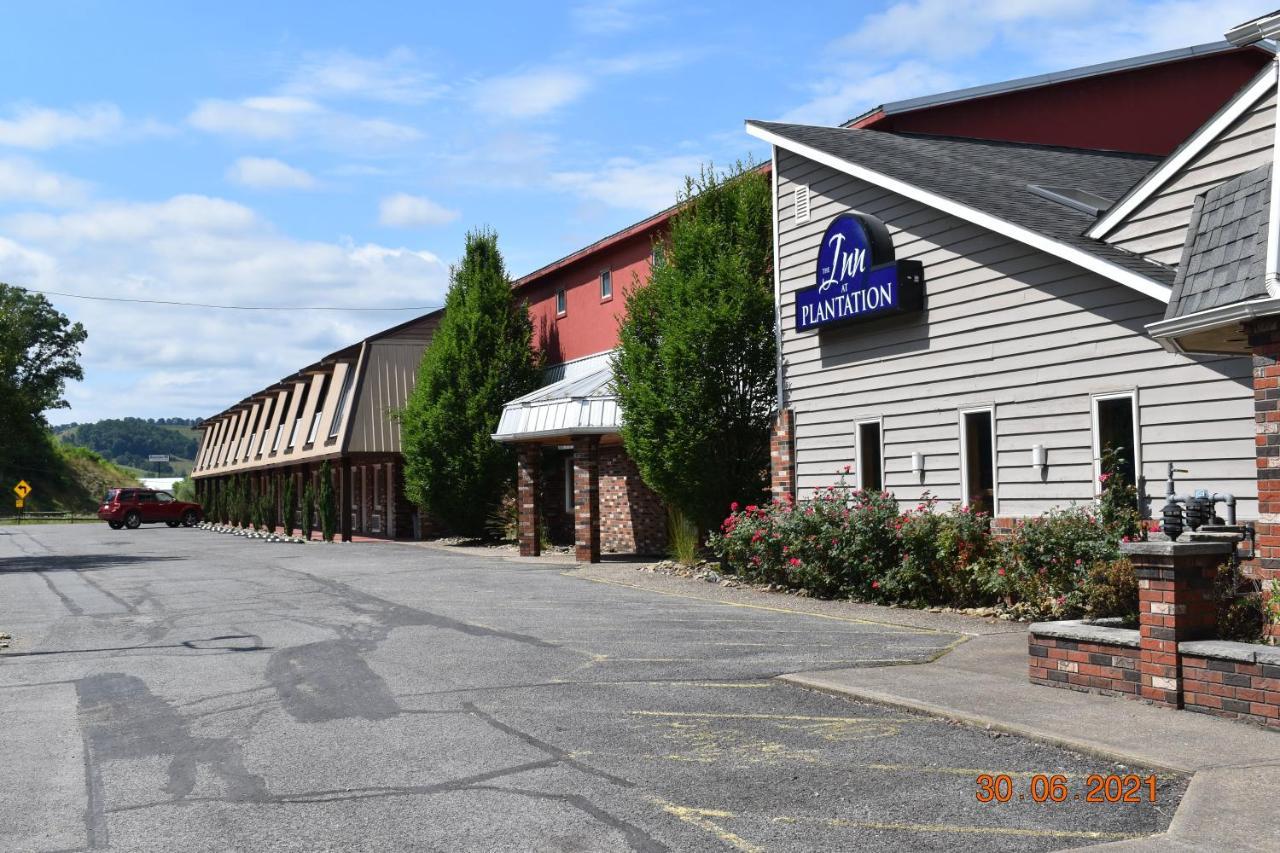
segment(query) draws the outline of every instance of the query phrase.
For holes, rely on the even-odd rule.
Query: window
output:
[[[566,513],[573,513],[575,509],[574,498],[574,470],[573,457],[570,455],[564,459],[564,509]]]
[[[567,313],[567,306],[566,293],[564,288],[559,288],[556,292],[556,309],[557,315],[563,315]]]
[[[273,441],[271,450],[274,454],[279,448],[283,434],[284,422],[278,424]]]
[[[883,491],[884,486],[883,475],[883,453],[881,424],[879,420],[862,422],[857,425],[857,472],[859,488],[873,491]]]
[[[961,469],[964,504],[973,510],[994,516],[996,509],[996,497],[993,408],[961,411]]]
[[[651,257],[651,268],[657,268],[663,266],[665,263],[665,248],[661,245],[655,245],[652,250]]]
[[[1106,473],[1115,473],[1121,476],[1128,485],[1138,486],[1137,475],[1141,468],[1136,399],[1136,391],[1128,391],[1119,393],[1093,396],[1094,458],[1094,477],[1096,493],[1101,493],[1101,474]]]
[[[340,430],[342,421],[355,372],[355,364],[348,364],[348,366],[338,400],[335,408],[328,435],[329,438],[336,438]]]
[[[154,496],[155,500],[160,503],[170,503],[175,500],[173,496],[165,492],[157,492]]]
[[[270,432],[270,425],[272,417],[275,412],[275,399],[273,398],[264,403],[265,415],[261,423],[261,439],[256,454],[257,456],[261,456],[265,452]]]
[[[309,429],[306,444],[313,444],[316,438],[321,420],[323,415],[323,411],[318,411],[314,413],[312,422]]]
[[[303,418],[300,416],[295,420],[291,430],[287,446],[287,449],[292,449],[295,445],[298,432]]]
[[[613,295],[611,270],[605,270],[600,273],[599,282],[600,280],[600,297],[602,301],[611,299]]]

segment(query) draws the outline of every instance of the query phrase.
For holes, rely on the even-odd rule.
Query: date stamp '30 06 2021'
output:
[[[1005,774],[981,774],[976,777],[976,800],[981,803],[1006,803],[1016,801],[1030,801],[1038,803],[1060,803],[1070,801],[1081,801],[1089,803],[1122,803],[1157,802],[1157,776],[1150,776],[1106,774],[1091,774],[1084,777],[1084,790],[1073,790],[1068,776],[1059,774],[1037,774],[1030,776],[1024,789],[1010,776]]]

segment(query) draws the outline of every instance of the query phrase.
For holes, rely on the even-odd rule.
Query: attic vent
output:
[[[1031,193],[1069,208],[1097,217],[1110,208],[1113,202],[1086,190],[1068,187],[1046,186],[1028,184],[1027,188]]]
[[[810,221],[810,190],[809,185],[799,185],[795,187],[794,196],[794,218],[796,223],[804,223]]]

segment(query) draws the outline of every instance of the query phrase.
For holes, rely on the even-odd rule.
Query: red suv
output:
[[[112,529],[128,528],[136,529],[143,523],[165,523],[170,527],[186,526],[191,528],[201,520],[203,512],[200,504],[179,501],[167,492],[137,488],[131,489],[109,489],[98,511],[99,518],[106,521]]]

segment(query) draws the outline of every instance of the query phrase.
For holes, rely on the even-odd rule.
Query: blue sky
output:
[[[592,3],[239,3],[201,4],[76,2],[8,5],[0,72],[7,84],[0,105],[0,282],[71,293],[265,306],[322,305],[385,307],[439,304],[468,227],[496,227],[512,275],[519,275],[670,204],[684,175],[704,163],[768,154],[741,130],[746,117],[834,124],[882,102],[1220,39],[1225,28],[1271,9],[1268,2],[1184,0],[916,0],[912,2],[807,2],[780,9],[777,3],[605,1]],[[73,409],[50,413],[54,422],[121,416],[207,416],[317,357],[412,314],[296,311],[239,312],[52,299],[61,310],[86,324],[85,381],[67,389]]]

